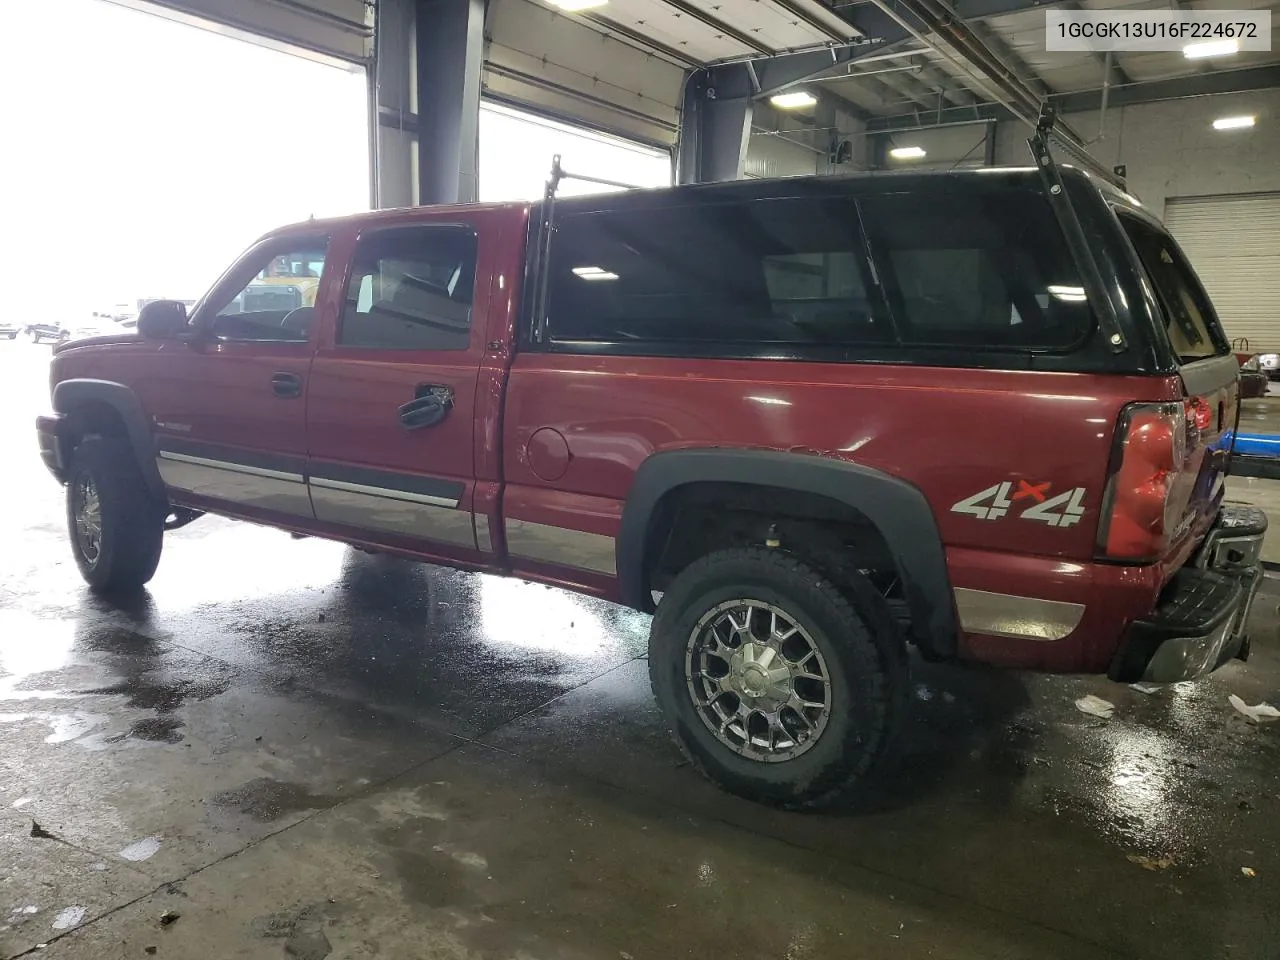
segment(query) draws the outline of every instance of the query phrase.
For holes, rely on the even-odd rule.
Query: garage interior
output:
[[[6,561],[0,584],[0,890],[0,956],[68,958],[455,958],[459,960],[649,960],[653,958],[1276,958],[1280,938],[1280,724],[1250,724],[1227,700],[1280,705],[1280,579],[1266,578],[1251,613],[1252,656],[1199,681],[1145,691],[1094,677],[1039,675],[912,661],[913,715],[896,759],[851,808],[814,815],[778,811],[717,791],[678,752],[649,690],[646,615],[537,584],[437,568],[212,517],[166,535],[165,561],[143,597],[124,604],[88,592],[66,547],[64,499],[32,449],[32,423],[48,406],[48,343],[0,342],[1,442],[9,452],[0,523]],[[1169,3],[1095,0],[565,0],[100,0],[122,16],[158,17],[366,77],[368,129],[354,130],[369,182],[344,186],[371,208],[539,197],[555,151],[579,172],[644,186],[874,171],[1031,165],[1026,139],[1042,103],[1056,106],[1070,138],[1103,170],[1123,165],[1127,188],[1168,225],[1198,271],[1241,355],[1280,354],[1280,3],[1241,0],[1232,7],[1272,11],[1272,51],[1221,54],[1045,52],[1045,10],[1167,10]],[[1280,515],[1280,472],[1230,478],[1227,493]],[[1280,435],[1280,395],[1243,401],[1240,434]],[[1082,714],[1075,701],[1090,693],[1116,705],[1109,720]],[[1272,534],[1263,559],[1280,564],[1280,535]],[[1169,0],[1186,12],[1219,5]]]

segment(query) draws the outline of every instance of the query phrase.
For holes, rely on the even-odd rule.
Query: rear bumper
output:
[[[1203,676],[1234,657],[1244,658],[1248,651],[1247,618],[1262,576],[1260,553],[1268,522],[1264,512],[1248,504],[1223,504],[1218,517],[1191,563],[1178,572],[1163,589],[1153,612],[1131,624],[1108,673],[1113,680],[1124,682],[1144,681],[1162,683],[1194,679]]]
[[[65,483],[67,466],[63,433],[64,417],[59,414],[37,416],[36,423],[37,437],[41,458],[54,477],[61,483]]]

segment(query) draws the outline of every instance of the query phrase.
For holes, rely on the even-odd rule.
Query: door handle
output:
[[[277,372],[271,378],[271,387],[276,396],[282,398],[296,398],[302,395],[302,378],[296,374],[285,372]]]
[[[398,417],[401,424],[405,429],[410,430],[433,426],[441,422],[453,406],[453,389],[445,385],[420,385],[417,390],[415,399],[398,407]]]

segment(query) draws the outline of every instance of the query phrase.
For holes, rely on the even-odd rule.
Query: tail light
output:
[[[1135,403],[1125,407],[1121,414],[1104,503],[1103,521],[1099,529],[1099,546],[1103,555],[1111,560],[1146,561],[1161,556],[1169,545],[1169,538],[1178,524],[1177,507],[1171,496],[1175,480],[1186,459],[1189,410],[1181,403]]]

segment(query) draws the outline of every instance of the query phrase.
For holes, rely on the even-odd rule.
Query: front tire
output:
[[[732,793],[789,809],[829,806],[850,792],[886,749],[904,718],[908,678],[903,646],[886,611],[867,610],[868,603],[884,603],[874,591],[842,591],[813,568],[778,549],[746,548],[718,551],[695,562],[679,574],[663,596],[651,628],[649,665],[652,687],[682,750],[707,776]]]
[[[81,574],[92,589],[101,592],[130,592],[141,588],[154,576],[162,550],[165,509],[150,493],[129,445],[125,441],[92,437],[82,442],[73,453],[66,488],[68,527],[74,555]]]

